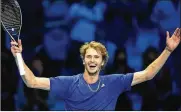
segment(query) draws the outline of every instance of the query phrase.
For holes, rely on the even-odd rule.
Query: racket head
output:
[[[4,29],[9,35],[10,36],[12,40],[17,41],[19,39],[22,25],[22,15],[20,6],[18,2],[16,1],[18,0],[1,0],[1,22]]]

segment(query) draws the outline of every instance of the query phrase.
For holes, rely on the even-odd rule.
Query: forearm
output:
[[[181,38],[180,35],[180,30],[181,29],[177,28],[171,38],[169,35],[169,32],[167,32],[166,47],[159,57],[154,61],[144,70],[139,72],[135,72],[134,75],[133,80],[131,86],[132,84],[132,86],[143,82],[151,79],[158,73],[167,60],[170,55],[179,44],[181,39],[179,38]]]
[[[21,76],[25,84],[29,87],[33,88],[36,83],[36,78],[32,71],[28,68],[28,67],[24,62],[25,73],[26,74]]]
[[[25,71],[25,75],[21,75],[22,78],[25,84],[29,87],[33,87],[35,84],[35,78],[36,78],[32,71],[31,71],[25,63],[23,59],[24,58],[20,58],[22,59]]]
[[[145,69],[147,77],[149,78],[147,79],[152,79],[160,70],[163,66],[167,60],[171,53],[168,49],[165,48],[164,50],[158,58],[154,61]]]

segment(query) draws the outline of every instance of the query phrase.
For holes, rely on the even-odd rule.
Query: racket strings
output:
[[[8,27],[14,27],[18,26],[19,28],[20,23],[17,21],[11,21],[10,23],[10,20],[5,18],[1,17],[3,21],[5,23],[2,23]],[[5,20],[3,20],[3,19],[4,19]]]
[[[2,19],[8,23],[12,22],[13,23],[18,23],[18,21],[20,25],[20,21],[21,17],[18,17],[18,16],[14,14],[15,13],[11,11],[13,10],[7,9],[5,10],[7,11],[1,12],[1,15]]]
[[[18,6],[17,3],[15,1],[11,0],[8,1],[10,2],[1,2],[2,9],[1,12],[6,12],[3,14],[8,14],[8,16],[15,17],[17,19],[21,19],[20,10],[19,4]]]
[[[1,15],[2,13],[2,17],[6,18],[4,19],[13,20],[20,21],[20,17],[16,17],[16,16],[12,14],[14,13],[8,12],[2,12]]]
[[[9,0],[5,2],[1,1],[2,10],[1,11],[1,16],[3,24],[6,28],[6,29],[11,31],[13,27],[13,31],[17,31],[20,30],[21,26],[21,14],[20,7],[17,5],[18,4],[13,1],[15,0]],[[18,34],[16,33],[14,32],[14,34]]]
[[[3,16],[1,17],[4,24],[6,24],[6,23],[10,25],[12,24],[16,25],[20,25],[20,22],[15,19],[12,19],[11,17],[11,19]]]

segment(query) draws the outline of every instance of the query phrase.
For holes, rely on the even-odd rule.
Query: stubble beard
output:
[[[85,68],[89,75],[90,76],[96,76],[97,74],[100,70],[101,69],[97,69],[95,72],[91,73],[88,68],[87,65]]]

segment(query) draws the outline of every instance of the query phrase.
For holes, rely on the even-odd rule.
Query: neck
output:
[[[94,75],[93,76],[89,75],[89,74],[86,70],[83,75],[84,80],[89,84],[92,84],[97,82],[99,78],[99,73],[97,73]]]

